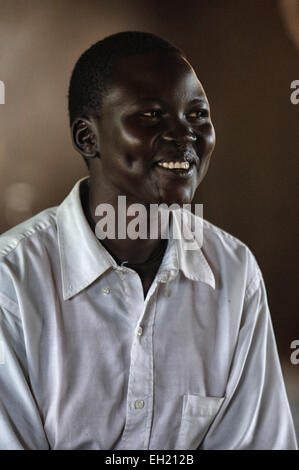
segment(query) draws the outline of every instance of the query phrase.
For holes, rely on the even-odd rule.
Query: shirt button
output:
[[[110,293],[110,288],[108,287],[103,287],[102,289],[102,293],[106,295]]]
[[[136,410],[137,409],[142,409],[144,406],[144,401],[142,400],[136,400],[134,404]]]
[[[164,295],[165,297],[169,297],[170,295],[170,291],[166,289],[164,291]]]
[[[143,329],[140,325],[137,330],[137,335],[140,336],[143,334]]]

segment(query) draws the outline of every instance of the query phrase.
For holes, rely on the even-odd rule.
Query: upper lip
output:
[[[191,154],[193,153],[186,152],[185,154],[179,155],[171,156],[173,157],[165,156],[164,158],[160,158],[154,161],[154,163],[165,162],[167,163],[172,162],[189,162],[190,166],[191,164],[195,164],[198,162],[199,158],[198,156]]]

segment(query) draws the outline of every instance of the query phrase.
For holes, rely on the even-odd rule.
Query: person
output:
[[[129,31],[112,35],[96,43],[83,53],[74,67],[69,88],[69,111],[73,144],[87,163],[89,176],[79,180],[61,205],[44,211],[2,235],[0,245],[0,299],[2,362],[0,366],[0,449],[296,449],[296,439],[275,342],[263,278],[254,256],[244,243],[194,213],[180,219],[193,235],[194,246],[188,250],[183,239],[159,228],[158,237],[142,237],[104,236],[103,209],[113,208],[119,226],[119,198],[125,196],[127,205],[134,209],[137,203],[146,210],[143,222],[150,220],[150,205],[179,205],[178,209],[170,211],[168,229],[177,223],[179,214],[187,214],[184,205],[192,202],[196,190],[206,174],[215,143],[215,136],[207,97],[195,72],[182,51],[167,41],[149,33]],[[126,228],[133,221],[131,211]]]

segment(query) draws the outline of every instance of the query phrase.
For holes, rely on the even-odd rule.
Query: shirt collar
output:
[[[98,240],[87,222],[82,206],[80,196],[80,183],[88,178],[81,178],[75,185],[71,192],[57,209],[57,221],[58,239],[62,278],[63,298],[68,299],[75,295],[92,283],[108,269],[116,263],[107,251]]]
[[[215,278],[212,270],[202,250],[204,225],[204,220],[188,211],[181,209],[177,210],[171,211],[172,215],[171,224],[171,229],[169,235],[169,243],[161,267],[162,272],[168,271],[171,272],[181,270],[186,278],[195,281],[200,281],[205,283],[215,289]]]
[[[120,268],[115,261],[95,236],[86,219],[82,206],[80,196],[80,184],[89,177],[85,177],[79,180],[66,198],[57,209],[57,224],[59,251],[61,267],[63,298],[67,300],[86,288],[106,271],[111,268]],[[215,279],[212,271],[201,249],[202,237],[195,234],[192,249],[187,249],[186,241],[180,237],[176,238],[173,233],[180,234],[180,226],[181,214],[183,214],[183,223],[189,234],[191,225],[194,221],[194,215],[189,212],[186,218],[186,211],[172,211],[173,217],[173,226],[177,231],[170,234],[169,242],[162,262],[158,272],[159,281],[164,282],[176,276],[178,269],[182,271],[186,277],[192,280],[206,283],[215,289]],[[197,223],[202,224],[202,219],[196,217]]]

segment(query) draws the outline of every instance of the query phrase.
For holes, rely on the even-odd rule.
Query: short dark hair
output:
[[[101,108],[102,99],[108,85],[108,81],[114,66],[119,58],[123,57],[154,52],[166,53],[173,53],[184,55],[181,50],[169,42],[151,33],[134,31],[126,31],[111,35],[99,41],[93,45],[81,55],[74,67],[71,77],[68,97],[69,117],[71,126],[76,118],[88,115],[93,115],[98,116]]]

